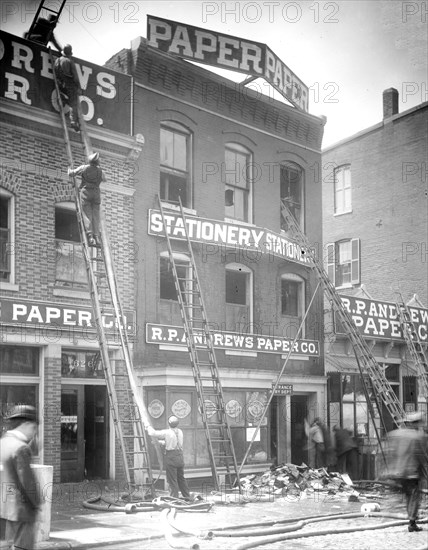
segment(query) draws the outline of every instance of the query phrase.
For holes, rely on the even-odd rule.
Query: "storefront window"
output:
[[[87,351],[81,351],[63,350],[62,355],[61,374],[63,378],[104,378],[104,374],[101,359],[99,352]]]
[[[19,346],[0,346],[0,374],[25,375],[39,375],[39,352],[38,348]]]

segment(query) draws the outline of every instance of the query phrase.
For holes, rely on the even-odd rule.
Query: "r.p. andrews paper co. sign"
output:
[[[239,247],[247,251],[252,251],[256,258],[260,254],[271,254],[295,262],[306,265],[311,262],[302,247],[282,236],[263,228],[222,221],[186,216],[186,228],[191,241],[223,246],[235,249]],[[166,230],[171,238],[181,240],[186,238],[184,219],[177,213],[169,212],[165,214]],[[148,234],[153,235],[165,236],[161,212],[149,209]],[[216,251],[207,249],[207,255]]]
[[[214,348],[225,350],[243,351],[284,354],[291,350],[293,355],[312,356],[319,356],[320,352],[319,347],[319,342],[310,340],[299,340],[293,345],[293,339],[265,335],[243,334],[225,331],[217,331],[215,330],[211,332]],[[186,346],[186,339],[183,327],[146,323],[146,342],[152,344],[182,346]],[[195,336],[195,345],[205,345],[205,336],[201,333]]]

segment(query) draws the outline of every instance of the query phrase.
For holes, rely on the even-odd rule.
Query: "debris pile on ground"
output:
[[[254,474],[241,478],[240,482],[244,494],[249,495],[255,494],[260,495],[265,494],[292,497],[298,499],[303,498],[316,491],[321,491],[330,495],[337,495],[343,498],[349,499],[351,497],[358,499],[359,494],[354,488],[351,480],[347,474],[342,474],[335,472],[328,472],[325,468],[313,469],[303,463],[299,466],[290,463],[286,463],[272,468],[262,474]]]

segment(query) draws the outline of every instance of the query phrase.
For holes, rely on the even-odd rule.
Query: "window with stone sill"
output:
[[[360,240],[356,238],[339,241],[327,244],[327,272],[330,280],[336,288],[343,287],[349,287],[360,284]]]
[[[0,282],[14,283],[14,200],[14,196],[9,192],[2,188],[0,188]]]
[[[252,153],[245,147],[236,143],[227,143],[225,151],[225,161],[222,166],[222,180],[225,186],[225,217],[228,218],[245,222],[252,223]]]
[[[352,199],[351,176],[351,170],[349,165],[341,166],[334,170],[334,214],[342,214],[352,212]]]
[[[182,125],[171,121],[162,123],[160,131],[160,196],[161,200],[175,204],[179,204],[180,199],[183,206],[191,208],[192,205],[190,168],[191,164],[190,153],[191,155],[191,135],[188,129]]]
[[[80,237],[76,212],[74,206],[70,203],[66,204],[58,205],[55,210],[55,233],[56,255],[56,278],[55,283],[57,287],[63,287],[77,290],[81,289],[86,290],[88,286],[86,269]]]

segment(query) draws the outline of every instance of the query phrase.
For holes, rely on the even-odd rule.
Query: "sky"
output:
[[[259,1],[221,2],[189,1],[67,0],[56,30],[56,37],[62,45],[71,43],[76,57],[101,65],[119,50],[130,47],[131,41],[139,36],[146,37],[147,14],[267,44],[274,53],[309,87],[309,113],[327,118],[323,143],[324,148],[382,121],[382,92],[392,86],[400,92],[399,111],[403,112],[428,100],[427,83],[427,1],[386,0],[290,1]],[[2,0],[0,7],[1,30],[20,36],[29,28],[39,1],[29,0]],[[278,94],[257,80],[252,86],[258,91],[270,94],[278,100]],[[235,81],[242,81],[246,76],[228,71],[218,71]]]

